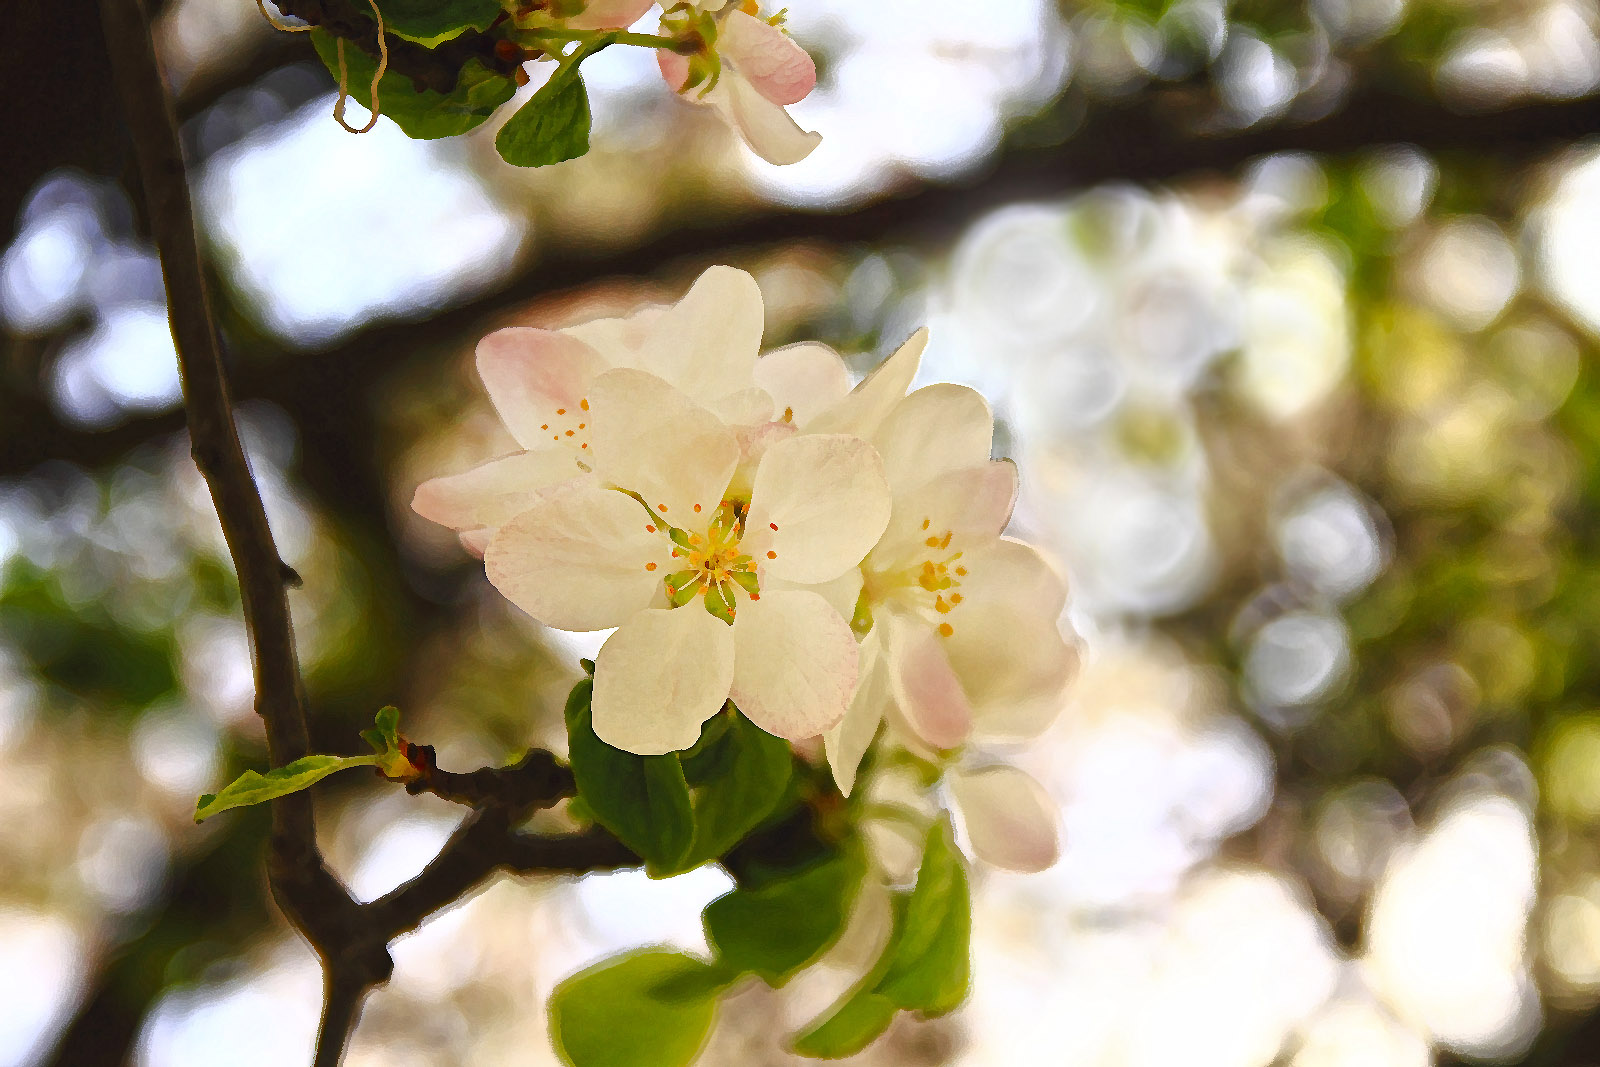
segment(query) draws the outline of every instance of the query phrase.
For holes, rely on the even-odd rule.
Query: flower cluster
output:
[[[797,743],[820,736],[836,781],[847,795],[880,729],[911,754],[947,767],[946,780],[979,856],[1018,870],[1047,866],[1055,856],[1055,819],[1038,786],[1016,769],[973,764],[981,745],[1033,738],[1052,722],[1076,658],[1058,628],[1065,597],[1063,581],[1034,548],[1003,536],[1018,491],[1015,466],[990,459],[994,419],[982,396],[962,386],[933,385],[908,393],[927,338],[921,330],[854,390],[841,357],[822,344],[796,344],[760,355],[764,313],[759,288],[745,272],[715,266],[677,303],[555,331],[512,327],[487,336],[478,346],[478,370],[496,410],[524,450],[419,486],[413,505],[420,515],[458,530],[467,547],[483,554],[489,579],[510,600],[546,625],[579,632],[615,628],[595,659],[593,729],[607,744],[638,754],[664,754],[694,745],[704,722],[731,700],[760,729]]]
[[[756,0],[662,0],[661,38],[656,38],[659,67],[669,87],[692,102],[711,107],[735,128],[755,153],[773,164],[791,164],[806,158],[820,141],[820,134],[800,129],[784,108],[805,98],[817,84],[815,61],[783,30],[783,14],[764,15]],[[628,29],[652,8],[654,0],[514,0],[511,11],[516,27],[538,42],[554,31],[557,40],[572,39],[566,34]]]

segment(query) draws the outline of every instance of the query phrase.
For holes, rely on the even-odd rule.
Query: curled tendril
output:
[[[339,70],[339,81],[338,94],[332,116],[348,133],[359,134],[369,132],[375,125],[379,116],[379,84],[386,71],[388,56],[383,17],[375,0],[368,0],[377,21],[377,38],[380,52],[370,89],[370,118],[367,124],[359,129],[349,125],[344,117],[345,106],[348,98],[348,75],[345,58],[345,42],[342,37],[335,39]]]

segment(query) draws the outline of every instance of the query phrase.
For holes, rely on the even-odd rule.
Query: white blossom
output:
[[[690,6],[697,12],[716,12],[717,29],[715,46],[719,69],[710,88],[701,92],[691,85],[691,59],[668,49],[658,49],[658,61],[664,78],[674,91],[687,92],[685,98],[712,107],[739,132],[751,149],[768,162],[781,165],[796,163],[808,156],[822,137],[799,127],[784,108],[805,98],[816,85],[816,67],[810,56],[782,28],[759,16],[759,6],[752,2],[725,4],[724,0],[698,0]]]

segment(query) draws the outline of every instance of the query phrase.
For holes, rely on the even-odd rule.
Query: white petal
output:
[[[880,635],[872,633],[861,643],[858,685],[844,719],[825,735],[825,752],[834,779],[843,796],[850,796],[861,761],[872,742],[883,718],[886,705],[892,700],[887,665],[882,654]]]
[[[710,404],[708,408],[730,427],[760,427],[771,421],[775,411],[773,400],[767,392],[755,386],[749,386],[721,397]]]
[[[993,415],[985,399],[974,390],[961,385],[939,384],[919,389],[895,405],[872,440],[882,456],[889,481],[896,496],[915,489],[935,477],[949,471],[984,465],[990,459],[993,431]]]
[[[955,770],[947,778],[973,851],[978,858],[994,866],[1026,873],[1039,872],[1053,865],[1059,857],[1058,812],[1050,797],[1034,779],[1014,767],[1000,765],[973,771]]]
[[[821,141],[821,134],[802,129],[781,105],[771,102],[735,70],[725,68],[718,83],[703,99],[718,110],[739,132],[751,150],[767,162],[777,165],[790,165],[805,159]]]
[[[824,410],[843,399],[850,391],[850,375],[842,359],[831,347],[815,342],[805,342],[778,348],[763,355],[754,367],[754,383],[771,395],[777,410],[795,425],[804,426]]]
[[[961,579],[960,591],[965,601],[976,604],[1000,603],[1047,620],[1058,619],[1065,607],[1067,591],[1065,581],[1058,569],[1034,546],[1011,538],[1001,538],[964,554],[961,562],[969,573]]]
[[[913,562],[929,556],[930,551],[941,557],[957,551],[964,552],[988,545],[1004,530],[1015,504],[1017,489],[1016,466],[1008,461],[992,461],[981,466],[943,473],[912,492],[896,495],[891,520],[873,553],[874,561],[885,567],[894,562]],[[947,532],[952,537],[948,545],[929,547],[929,539],[941,539]]]
[[[845,435],[800,435],[773,444],[765,451],[755,476],[745,544],[765,572],[789,581],[813,584],[831,581],[859,563],[884,531],[890,510],[890,495],[876,451],[862,439]]]
[[[734,638],[730,627],[694,604],[674,609],[646,609],[631,617],[604,643],[596,657],[593,715],[594,732],[608,745],[641,755],[655,755],[688,748],[698,740],[703,723],[718,711],[728,698],[734,670]]]
[[[639,368],[640,354],[648,344],[656,324],[667,309],[666,305],[649,304],[640,307],[624,316],[597,319],[563,328],[558,332],[586,344],[598,354],[608,369],[623,367]]]
[[[485,557],[487,578],[511,601],[538,620],[559,629],[584,631],[618,626],[652,601],[669,569],[671,546],[663,534],[647,532],[648,519],[638,502],[617,491],[576,482],[547,490],[531,507],[503,525],[491,538]]]
[[[776,591],[740,605],[733,628],[736,653],[732,691],[734,701],[754,724],[777,736],[792,740],[820,735],[843,719],[857,680],[858,648],[848,624],[817,594],[804,591]]]
[[[1048,617],[1001,602],[964,603],[946,617],[953,631],[943,644],[954,674],[959,678],[974,713],[973,736],[984,740],[1015,741],[1039,736],[1057,717],[1062,707],[1064,692],[1079,666],[1076,648],[1064,639],[1054,617]]]
[[[476,353],[478,371],[490,398],[505,425],[524,448],[532,449],[563,439],[564,431],[581,422],[580,406],[589,382],[606,367],[598,354],[580,340],[560,332],[524,327],[514,327],[494,331],[479,342]]]
[[[736,9],[723,20],[718,34],[717,47],[723,57],[732,61],[738,72],[767,100],[778,105],[793,104],[805,98],[815,86],[817,75],[814,61],[791,37],[776,26]]]
[[[752,373],[759,351],[764,325],[764,305],[758,285],[748,272],[725,266],[714,266],[703,272],[683,298],[656,316],[634,365],[663,379],[704,407],[717,399],[753,385]]]
[[[907,723],[922,740],[937,749],[953,749],[965,742],[971,731],[974,715],[960,676],[953,666],[944,646],[944,641],[931,624],[917,617],[890,610],[879,611],[875,626],[884,626],[885,651],[888,661],[890,686],[896,703]]]
[[[869,375],[844,399],[817,418],[806,430],[817,433],[852,433],[870,439],[875,435],[886,417],[903,399],[920,366],[920,361],[929,336],[926,327],[919,329],[892,355]]]
[[[655,376],[639,370],[623,369],[603,373],[590,387],[591,440],[596,475],[608,482],[638,494],[668,522],[685,529],[703,530],[721,500],[739,459],[739,443],[722,421]]]
[[[859,567],[852,567],[839,577],[825,583],[799,583],[786,581],[770,573],[763,575],[761,582],[762,591],[801,590],[813,592],[823,597],[840,616],[848,620],[853,618],[858,600],[863,587],[863,576]]]
[[[515,454],[495,459],[463,473],[431,479],[418,485],[411,507],[422,517],[459,531],[498,526],[528,507],[541,490],[583,475],[570,450],[551,448]]]

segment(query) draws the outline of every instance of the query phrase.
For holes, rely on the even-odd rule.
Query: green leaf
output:
[[[892,959],[876,990],[903,1008],[937,1016],[953,1010],[966,996],[970,982],[971,899],[964,864],[955,844],[950,820],[946,816],[930,830],[914,890],[897,925],[900,931]]]
[[[557,986],[549,1002],[551,1035],[560,1059],[570,1067],[685,1067],[696,1058],[705,1044],[715,1019],[718,995],[729,979],[721,970],[681,953],[651,950],[608,959],[569,978]]]
[[[468,28],[486,31],[504,11],[498,0],[378,0],[386,31],[431,47],[457,36]]]
[[[200,822],[225,810],[265,802],[306,788],[325,777],[340,770],[363,766],[376,766],[382,758],[378,755],[349,757],[310,755],[270,771],[264,775],[254,771],[247,771],[217,794],[203,794],[196,805],[195,821]]]
[[[896,1009],[914,1010],[924,1015],[941,1015],[954,1009],[966,996],[970,982],[970,894],[964,864],[954,844],[952,827],[947,816],[930,829],[914,891],[893,895],[894,921],[889,941],[872,972],[795,1040],[795,1050],[802,1055],[834,1059],[859,1052],[887,1028]]]
[[[794,1040],[794,1051],[801,1055],[816,1058],[843,1058],[860,1052],[888,1028],[897,1009],[892,1000],[869,990],[858,990],[819,1022]]]
[[[858,1053],[886,1030],[898,1009],[894,1002],[877,991],[880,980],[894,960],[897,947],[903,932],[902,922],[909,893],[891,893],[893,921],[888,941],[873,968],[863,979],[795,1039],[794,1048],[797,1053],[816,1058],[840,1058]]]
[[[409,136],[416,139],[434,139],[462,134],[484,122],[499,106],[514,96],[515,86],[513,79],[490,69],[475,57],[462,66],[455,88],[446,95],[427,88],[419,92],[410,78],[389,70],[379,82],[379,111],[393,120]],[[369,91],[377,60],[357,46],[346,43],[344,50],[347,73],[346,84],[350,98],[364,108],[370,104]],[[319,28],[310,32],[316,52],[337,80],[339,67],[336,38]]]
[[[502,127],[496,137],[496,148],[505,161],[515,166],[534,167],[549,165],[580,157],[588,152],[591,115],[587,92],[578,71],[581,61],[610,43],[609,36],[582,43],[548,80]]]
[[[707,938],[723,964],[740,973],[753,972],[774,988],[783,985],[792,975],[821,956],[843,932],[865,868],[859,851],[853,849],[783,880],[753,890],[740,888],[713,901],[703,912]]]
[[[696,745],[684,758],[684,772],[696,789],[694,801],[694,840],[684,864],[690,868],[719,858],[770,815],[784,795],[793,772],[793,758],[788,742],[762,731],[737,711],[723,712],[708,722],[704,736],[710,735],[710,743]]]
[[[641,757],[616,749],[600,740],[593,730],[591,702],[593,683],[587,679],[578,683],[569,696],[565,711],[569,743],[569,760],[580,798],[600,824],[648,862],[652,875],[677,874],[693,840],[695,827],[690,795],[678,754]]]

